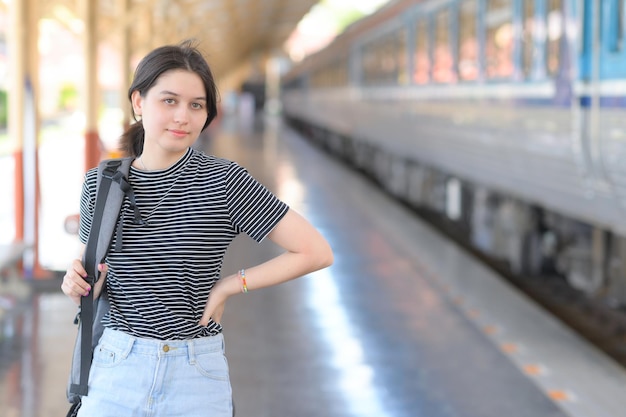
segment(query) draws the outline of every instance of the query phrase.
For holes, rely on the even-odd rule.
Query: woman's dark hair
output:
[[[129,101],[134,91],[138,91],[143,98],[163,73],[173,70],[186,70],[197,74],[202,80],[206,93],[208,117],[202,130],[204,130],[217,115],[217,107],[218,93],[214,78],[207,62],[192,40],[186,40],[177,45],[167,45],[155,49],[143,58],[136,68],[133,80],[128,92]],[[142,122],[137,120],[136,116],[133,111],[133,117],[137,122],[131,125],[123,134],[120,139],[120,148],[127,156],[137,156],[142,153],[144,142],[144,131]]]

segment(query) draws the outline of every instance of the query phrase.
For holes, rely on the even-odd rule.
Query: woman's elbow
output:
[[[315,269],[317,270],[326,268],[332,265],[334,261],[334,255],[332,249],[328,243],[325,241],[316,251],[315,262]]]

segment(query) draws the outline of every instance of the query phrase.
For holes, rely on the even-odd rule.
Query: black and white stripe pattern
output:
[[[219,278],[223,257],[231,241],[240,233],[245,233],[259,242],[266,237],[288,210],[288,206],[248,174],[246,170],[234,162],[207,155],[190,148],[183,158],[167,170],[146,172],[132,168],[128,178],[136,195],[138,208],[147,225],[134,225],[129,201],[124,202],[121,213],[123,223],[122,248],[120,252],[111,251],[107,259],[109,270],[107,281],[111,302],[111,312],[104,320],[105,326],[136,336],[164,340],[187,339],[217,334],[222,330],[219,324],[212,322],[205,328],[197,325],[212,287]],[[93,215],[96,187],[96,170],[92,169],[86,175],[81,201],[80,241],[86,242]]]

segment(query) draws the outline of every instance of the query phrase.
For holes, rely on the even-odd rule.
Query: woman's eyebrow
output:
[[[158,94],[163,95],[170,95],[178,97],[180,96],[179,94],[168,90],[163,90]],[[200,100],[207,101],[206,97],[201,97],[203,96],[194,98],[194,100]]]

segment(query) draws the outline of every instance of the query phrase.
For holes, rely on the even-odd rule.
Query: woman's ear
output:
[[[134,114],[138,116],[142,116],[142,102],[143,98],[138,90],[136,90],[131,93],[131,101],[133,109]]]

